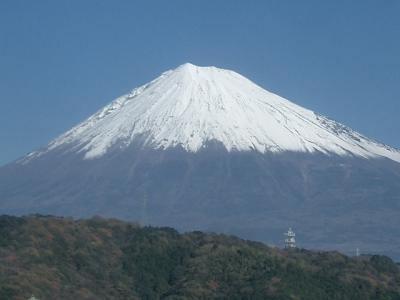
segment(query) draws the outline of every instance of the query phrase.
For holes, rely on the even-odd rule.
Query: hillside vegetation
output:
[[[314,252],[301,249],[289,251],[269,247],[264,244],[242,240],[231,236],[194,232],[182,234],[170,228],[141,227],[135,224],[114,220],[97,218],[80,220],[40,216],[18,217],[0,216],[0,299],[27,299],[34,295],[38,300],[75,299],[302,299],[310,300],[317,299],[359,300],[400,299],[400,267],[386,256],[367,256],[351,258],[335,252]]]

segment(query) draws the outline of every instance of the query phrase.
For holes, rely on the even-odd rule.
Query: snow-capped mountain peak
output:
[[[219,141],[229,151],[241,151],[276,152],[289,151],[312,152],[319,151],[327,154],[352,155],[367,157],[377,157],[382,156],[400,162],[400,152],[371,140],[338,123],[295,104],[275,94],[268,92],[236,72],[212,67],[200,67],[187,63],[173,70],[165,72],[158,78],[118,98],[86,120],[51,142],[45,150],[33,154],[29,157],[34,157],[57,148],[65,147],[70,151],[83,152],[86,159],[99,157],[108,152],[111,147],[117,145],[123,148],[140,139],[144,146],[160,149],[179,146],[190,152],[196,152],[210,141]]]

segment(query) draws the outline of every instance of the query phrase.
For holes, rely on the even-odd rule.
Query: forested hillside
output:
[[[114,220],[97,218],[80,220],[40,216],[19,217],[1,216],[0,221],[0,299],[27,299],[34,295],[38,300],[75,299],[302,299],[310,300],[315,299],[359,300],[400,299],[400,267],[389,258],[382,256],[366,256],[351,258],[335,252],[315,252],[299,249],[291,251],[268,247],[264,244],[242,240],[235,237],[198,232],[182,234],[170,228],[141,227],[135,224]]]

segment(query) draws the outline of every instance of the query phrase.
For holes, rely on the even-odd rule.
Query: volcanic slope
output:
[[[119,98],[44,147],[0,169],[0,213],[24,214],[33,212],[82,217],[98,214],[139,221],[148,224],[173,226],[183,230],[199,229],[220,231],[277,244],[281,242],[281,233],[290,225],[298,232],[302,245],[308,247],[336,249],[349,252],[358,247],[371,253],[377,252],[400,257],[400,239],[397,233],[400,223],[400,151],[366,137],[341,124],[299,106],[262,88],[235,72],[211,67],[199,67],[189,64],[185,64],[171,71]]]

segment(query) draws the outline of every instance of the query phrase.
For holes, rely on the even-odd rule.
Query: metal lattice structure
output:
[[[291,228],[289,228],[287,232],[283,234],[286,236],[285,241],[285,248],[288,249],[296,248],[296,243],[295,236],[296,236],[294,232],[293,232]]]

